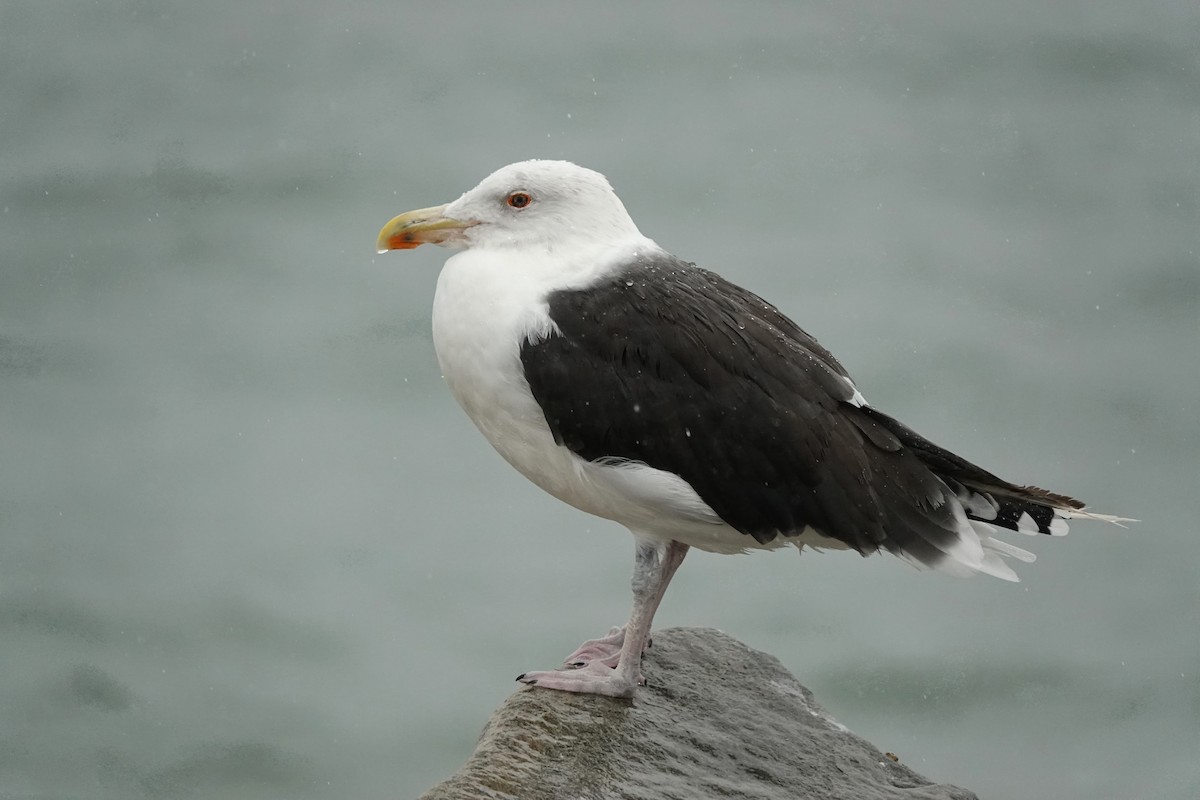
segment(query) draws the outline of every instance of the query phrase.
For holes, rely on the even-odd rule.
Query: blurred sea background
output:
[[[397,212],[452,200],[498,166],[529,157],[568,158],[606,173],[646,235],[770,299],[838,354],[875,406],[1000,475],[1082,497],[1098,510],[1142,519],[1128,530],[1079,522],[1067,539],[1021,539],[1040,556],[1017,585],[920,573],[894,559],[835,554],[692,555],[673,584],[656,623],[717,627],[780,658],[849,727],[934,780],[958,783],[988,799],[1200,797],[1200,221],[1200,7],[1193,2],[727,3],[399,3],[53,2],[0,4],[0,798],[413,798],[465,760],[486,718],[525,669],[551,667],[582,640],[626,619],[633,546],[627,532],[544,497],[491,451],[441,385],[428,326],[441,250],[375,256],[378,227]]]

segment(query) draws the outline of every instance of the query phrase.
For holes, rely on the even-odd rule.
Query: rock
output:
[[[648,683],[632,701],[525,687],[512,694],[488,720],[474,753],[456,775],[424,794],[420,800],[696,800],[700,798],[825,799],[971,800],[975,794],[950,785],[934,784],[848,731],[817,705],[812,695],[773,656],[758,652],[716,630],[680,628],[657,631],[642,664]]]

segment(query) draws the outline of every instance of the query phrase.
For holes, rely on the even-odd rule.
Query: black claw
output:
[[[526,673],[521,673],[523,674],[518,675],[515,680],[519,682],[523,680],[525,677]]]

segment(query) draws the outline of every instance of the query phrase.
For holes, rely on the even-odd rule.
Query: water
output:
[[[658,623],[711,625],[779,656],[841,721],[937,781],[954,781],[990,798],[1188,798],[1200,794],[1200,588],[1194,518],[1200,415],[1200,13],[1188,2],[655,6],[301,4],[255,10],[236,3],[5,4],[0,20],[0,797],[293,798],[412,796],[455,769],[518,672],[547,665],[627,615],[628,535],[543,497],[492,454],[441,386],[429,339],[428,313],[441,250],[373,256],[378,227],[398,212],[451,200],[497,166],[528,156],[569,158],[607,173],[647,235],[773,299],[841,357],[873,403],[997,473],[1081,496],[1101,510],[1143,519],[1132,531],[1080,524],[1066,540],[1021,540],[1039,553],[1020,585],[920,574],[893,560],[834,555],[692,556],[669,592]]]

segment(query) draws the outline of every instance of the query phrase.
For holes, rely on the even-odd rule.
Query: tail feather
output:
[[[1024,534],[1062,536],[1068,533],[1068,519],[1089,519],[1125,527],[1124,523],[1138,520],[1088,511],[1082,502],[1066,496],[1052,493],[1037,487],[1012,485],[983,488],[958,481],[946,475],[938,475],[954,489],[969,518]]]
[[[1018,498],[1010,491],[998,496],[989,491],[968,486],[948,476],[942,475],[942,479],[953,489],[966,510],[969,518],[1028,535],[1041,534],[1059,536],[1067,534],[1066,515],[1077,510],[1072,507],[1046,500],[1039,494]],[[1034,489],[1041,494],[1035,487],[1020,487]]]
[[[927,467],[953,491],[989,555],[998,554],[1026,561],[1034,560],[1032,554],[991,537],[990,533],[1000,528],[1031,535],[1063,536],[1068,532],[1068,520],[1082,518],[1106,522],[1120,526],[1137,520],[1089,511],[1080,500],[1033,486],[1017,485],[1006,481],[926,439],[898,421],[870,407],[863,407],[862,412],[893,435],[905,447],[913,451]]]

